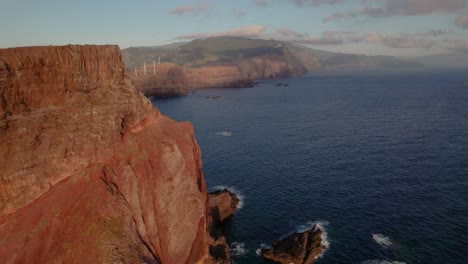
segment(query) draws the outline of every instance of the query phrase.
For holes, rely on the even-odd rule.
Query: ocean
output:
[[[232,251],[234,263],[268,263],[255,253],[263,244],[267,245],[305,226],[320,223],[326,231],[329,248],[315,263],[468,263],[468,70],[430,70],[403,72],[362,71],[333,71],[319,72],[296,78],[263,81],[253,88],[205,89],[184,97],[153,100],[153,104],[163,113],[179,121],[193,122],[197,141],[201,147],[204,173],[209,191],[228,186],[242,196],[242,208],[224,224]],[[275,86],[281,82],[289,86]]]

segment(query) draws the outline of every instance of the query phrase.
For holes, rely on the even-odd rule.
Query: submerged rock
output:
[[[288,264],[292,263],[297,264],[310,264],[322,254],[327,248],[327,246],[322,239],[322,235],[324,231],[319,228],[318,225],[314,225],[313,227],[301,233],[294,233],[283,239],[282,240],[273,242],[272,246],[273,247],[261,250],[261,255],[266,259],[278,262],[284,264]]]

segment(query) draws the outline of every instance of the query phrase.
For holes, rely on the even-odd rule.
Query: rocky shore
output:
[[[0,158],[0,263],[154,263],[165,264],[196,263],[231,263],[230,249],[223,232],[223,222],[238,210],[241,201],[234,193],[225,189],[208,194],[203,174],[199,147],[195,140],[192,125],[187,122],[179,123],[161,114],[138,90],[124,72],[124,67],[118,46],[69,45],[58,47],[36,47],[0,49]],[[294,233],[283,240],[273,243],[273,248],[261,251],[264,258],[283,263],[310,263],[326,249],[322,237],[323,231],[316,226],[302,233]]]

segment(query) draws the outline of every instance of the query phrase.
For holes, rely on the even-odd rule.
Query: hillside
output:
[[[421,67],[422,64],[403,60],[388,56],[371,56],[336,53],[311,49],[306,47],[279,41],[233,37],[214,37],[194,40],[188,43],[174,44],[158,47],[146,47],[130,48],[122,50],[127,73],[141,91],[148,95],[162,96],[184,94],[191,89],[214,87],[232,87],[247,86],[257,79],[265,79],[284,78],[301,75],[318,70],[340,68],[367,68],[371,67],[392,68]],[[158,60],[169,64],[162,67]],[[147,66],[146,75],[143,66],[145,62]],[[173,75],[174,71],[180,72],[179,76]],[[156,63],[155,71],[152,63]]]
[[[125,62],[127,70],[132,70],[143,66],[143,62],[149,63],[161,60],[165,62],[169,62],[184,67],[227,66],[246,66],[245,61],[253,61],[259,58],[284,62],[291,66],[291,71],[300,72],[305,72],[307,68],[321,68],[319,61],[311,61],[307,64],[291,52],[300,48],[275,40],[265,40],[231,37],[215,37],[205,39],[196,40],[177,46],[173,44],[168,48],[167,46],[157,47],[146,47],[130,48],[122,50],[123,58]]]
[[[244,60],[262,56],[281,56],[286,61],[292,64],[300,64],[309,70],[324,68],[357,67],[384,67],[388,68],[397,67],[422,67],[422,63],[397,58],[390,56],[372,56],[331,52],[313,49],[307,47],[274,40],[253,39],[236,37],[213,37],[211,38],[194,40],[190,42],[177,45],[177,43],[158,47],[139,47],[124,49],[122,51],[123,57],[127,70],[142,66],[144,62],[150,63],[159,58],[166,62],[170,62],[185,67],[192,67],[237,65],[238,62]],[[304,55],[311,57],[315,57],[317,61],[307,63],[303,61]]]
[[[425,66],[421,63],[407,60],[400,59],[392,56],[373,56],[353,54],[339,53],[325,51],[302,47],[302,48],[306,50],[312,54],[317,57],[324,67],[328,69],[345,68],[415,68]]]
[[[411,60],[419,62],[429,67],[448,68],[468,68],[468,54],[465,52],[453,52],[449,53],[445,53],[411,58]]]

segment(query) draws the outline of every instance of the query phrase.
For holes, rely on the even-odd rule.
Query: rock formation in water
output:
[[[232,192],[226,189],[217,191],[208,194],[208,205],[209,215],[208,219],[211,237],[209,250],[213,263],[231,263],[230,248],[223,233],[222,222],[232,215],[238,210],[240,202],[239,198]]]
[[[0,53],[0,263],[167,263],[171,264],[194,263],[209,263],[210,221],[206,188],[201,168],[200,150],[195,140],[191,124],[187,122],[180,123],[160,114],[135,87],[124,73],[124,67],[118,46],[69,46],[58,47],[38,47],[3,49]]]
[[[210,213],[212,217],[214,225],[218,225],[219,224],[236,212],[239,206],[240,202],[239,197],[231,191],[226,189],[217,191],[208,194],[208,201]]]
[[[326,250],[327,247],[323,244],[322,237],[323,232],[316,224],[312,228],[301,233],[294,233],[279,241],[275,241],[270,249],[262,249],[261,253],[264,258],[270,260],[284,264],[296,263],[294,264],[309,264],[311,263]]]

